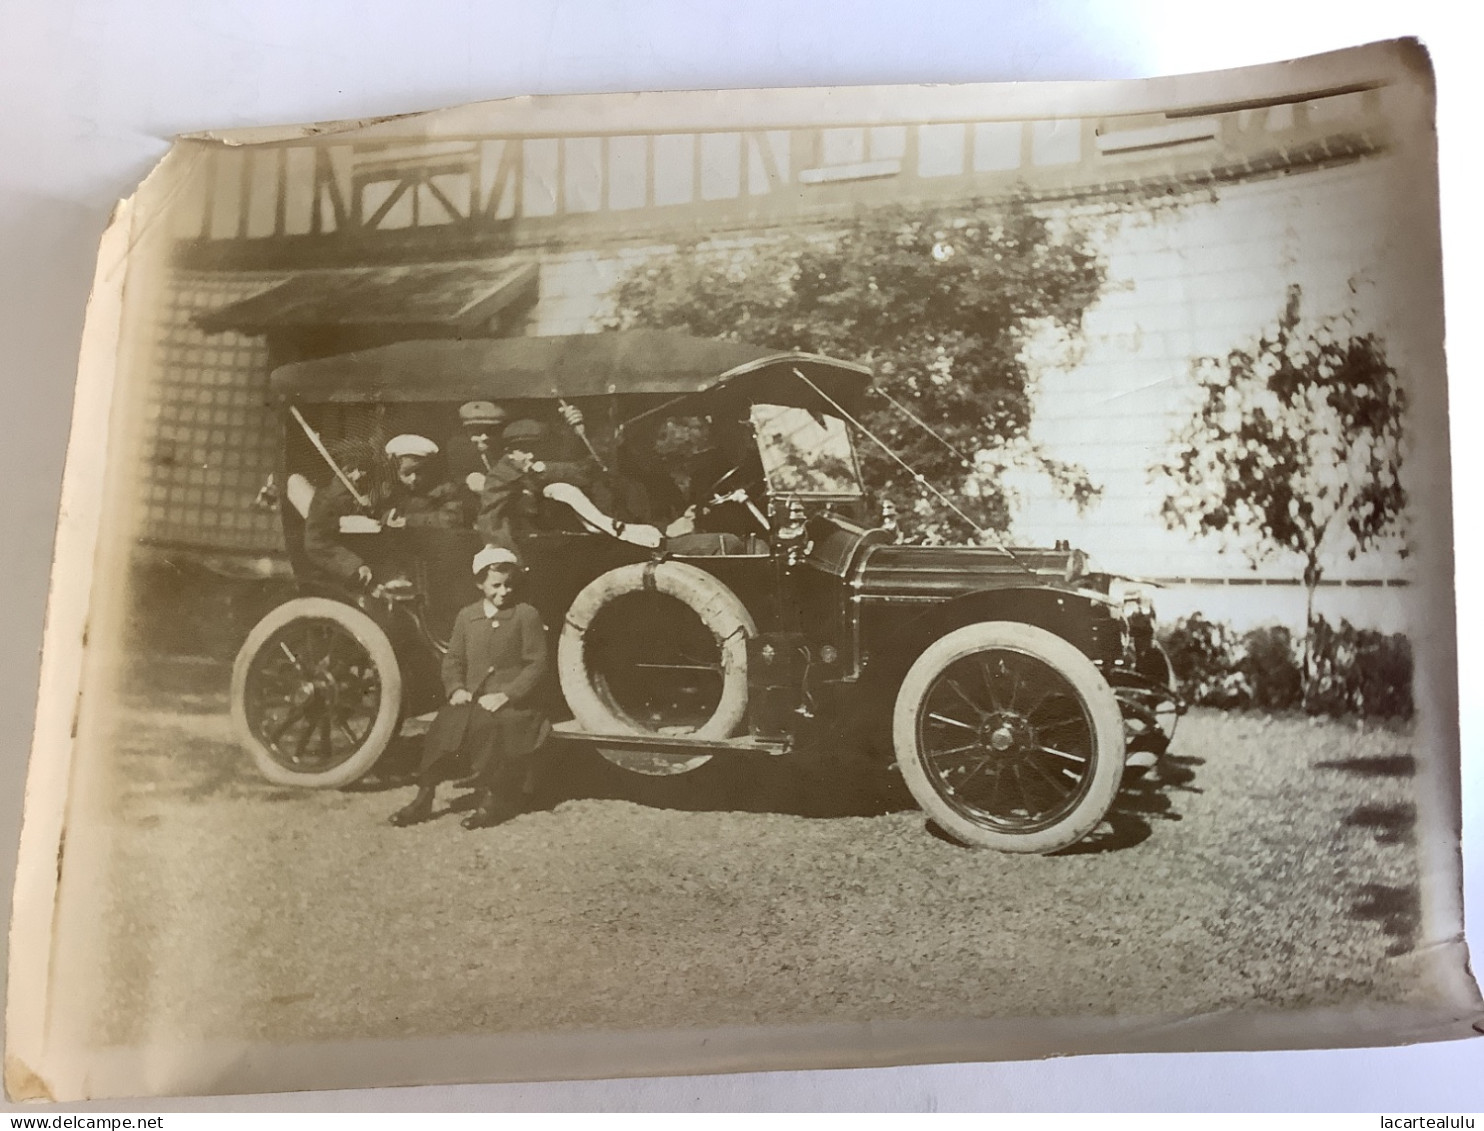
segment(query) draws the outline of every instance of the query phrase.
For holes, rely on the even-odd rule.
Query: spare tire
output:
[[[619,567],[598,577],[577,595],[567,613],[558,643],[557,662],[560,687],[575,721],[585,732],[722,739],[735,735],[744,725],[747,709],[747,640],[758,632],[750,613],[731,589],[695,565],[673,561],[652,561]],[[710,755],[642,752],[598,747],[608,761],[635,772],[656,775],[683,773],[709,761]]]

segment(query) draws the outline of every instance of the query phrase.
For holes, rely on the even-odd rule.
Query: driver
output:
[[[746,541],[735,532],[722,529],[714,513],[715,495],[740,486],[738,470],[740,461],[729,458],[717,439],[709,416],[663,418],[650,443],[639,445],[653,451],[653,460],[630,460],[638,479],[642,482],[655,514],[665,524],[666,552],[681,556],[740,554],[746,551]]]
[[[520,536],[541,530],[593,530],[645,548],[658,548],[665,538],[660,530],[644,523],[627,523],[614,516],[597,468],[584,462],[555,461],[553,440],[547,428],[535,420],[518,420],[507,426],[501,439],[504,453],[486,476],[475,527],[490,545],[517,550]]]

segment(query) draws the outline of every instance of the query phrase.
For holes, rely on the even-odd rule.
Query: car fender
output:
[[[932,603],[893,608],[890,602],[853,604],[860,621],[859,637],[867,668],[875,678],[895,684],[917,658],[934,641],[963,626],[982,621],[1013,621],[1037,626],[1068,641],[1097,664],[1115,659],[1121,648],[1120,624],[1110,602],[1100,593],[1047,585],[1018,585],[986,588],[948,597]]]

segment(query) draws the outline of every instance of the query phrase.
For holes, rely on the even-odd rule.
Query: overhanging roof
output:
[[[402,325],[447,327],[476,331],[501,309],[522,298],[535,297],[539,272],[534,262],[490,261],[343,268],[306,271],[238,302],[195,316],[196,326],[209,333],[231,330],[255,336],[275,331],[335,327]]]
[[[809,387],[790,371],[796,366],[835,398],[854,403],[870,383],[871,371],[852,362],[658,330],[630,330],[581,335],[492,339],[436,339],[409,341],[282,366],[270,376],[274,394],[310,403],[383,401],[388,402],[576,398],[620,394],[644,394],[676,397],[735,384],[798,391]]]

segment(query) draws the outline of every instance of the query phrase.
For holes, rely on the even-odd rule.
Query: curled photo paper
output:
[[[1032,1058],[1068,1054],[1397,1044],[1469,1037],[1484,1014],[1463,941],[1451,522],[1432,74],[1420,46],[1400,41],[1244,70],[1133,82],[766,90],[513,99],[405,117],[184,136],[116,214],[103,238],[83,342],[12,920],[5,1079],[11,1098],[51,1100]]]

